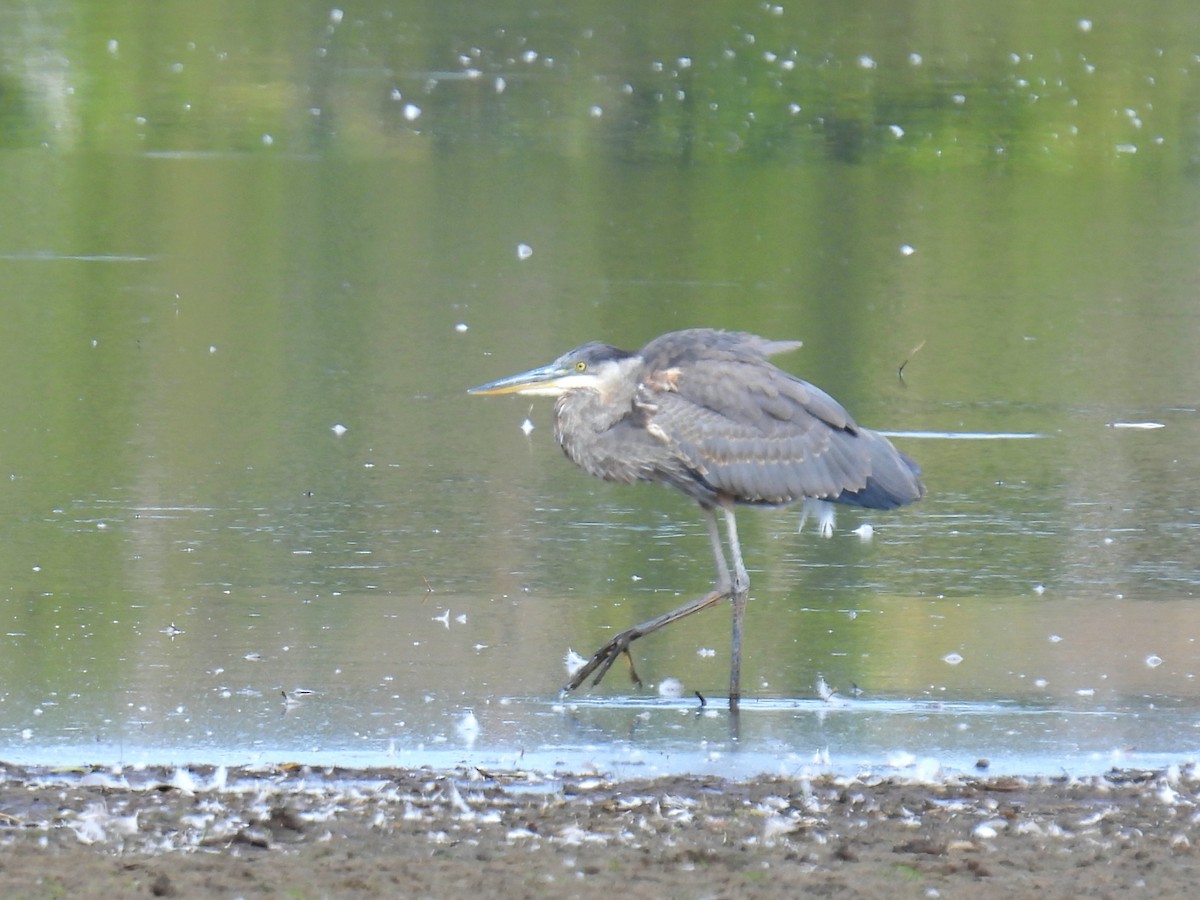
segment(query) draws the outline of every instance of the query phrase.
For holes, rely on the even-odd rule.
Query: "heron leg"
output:
[[[716,518],[712,508],[705,506],[701,506],[707,528],[716,568],[716,581],[714,590],[727,594],[732,590],[733,583],[727,563]]]
[[[730,593],[732,609],[731,662],[729,697],[731,705],[736,704],[740,698],[740,679],[744,615],[749,585],[749,576],[745,566],[740,547],[733,505],[731,502],[723,504],[726,523],[726,531],[734,566],[734,577],[732,589]]]
[[[732,585],[733,593],[745,593],[749,586],[749,576],[745,566],[741,551],[733,505],[731,501],[723,504],[723,510],[726,522],[726,530],[734,565],[734,579]]]
[[[652,619],[619,633],[598,650],[586,664],[574,673],[562,690],[574,690],[581,685],[596,671],[593,686],[600,682],[614,662],[623,654],[628,655],[628,648],[636,639],[652,633],[678,620],[712,606],[729,595],[728,591],[714,590],[708,594]],[[631,676],[640,686],[640,681],[630,661]]]
[[[681,619],[707,608],[728,597],[732,598],[734,607],[730,686],[730,700],[735,703],[740,696],[740,677],[742,626],[749,580],[741,553],[732,501],[727,501],[722,504],[734,566],[732,577],[727,563],[715,514],[712,508],[702,505],[716,567],[717,582],[713,591],[678,608],[619,633],[599,649],[588,662],[573,674],[563,690],[575,690],[595,673],[592,685],[598,685],[615,661],[623,654],[627,658],[632,680],[640,686],[641,682],[634,667],[629,647],[634,641]]]
[[[733,613],[732,620],[731,652],[729,698],[731,705],[736,705],[740,699],[740,682],[743,624],[747,596],[746,592],[731,594],[731,600]]]

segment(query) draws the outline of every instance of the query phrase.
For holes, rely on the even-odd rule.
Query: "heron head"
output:
[[[591,342],[566,353],[550,364],[469,389],[468,393],[482,395],[514,394],[557,397],[574,390],[602,390],[608,381],[621,373],[621,363],[633,356],[628,352],[599,342]]]

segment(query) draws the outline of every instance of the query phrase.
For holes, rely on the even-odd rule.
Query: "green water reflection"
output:
[[[703,590],[711,573],[703,530],[687,502],[658,489],[609,487],[574,472],[551,442],[548,406],[467,398],[465,387],[539,364],[590,338],[633,347],[668,329],[710,324],[806,341],[784,364],[832,391],[864,424],[908,432],[1021,432],[1028,440],[897,439],[924,464],[931,495],[911,511],[869,518],[877,533],[868,544],[848,532],[865,518],[849,511],[835,540],[795,535],[794,512],[742,516],[755,596],[749,619],[747,680],[762,696],[811,697],[816,673],[890,697],[1006,700],[1055,708],[1197,708],[1194,604],[1200,505],[1197,253],[1200,237],[1200,11],[1186,3],[1048,8],[1040,4],[563,4],[123,4],[26,3],[0,11],[0,379],[0,542],[0,732],[12,747],[97,740],[228,747],[431,740],[452,732],[450,715],[507,696],[553,697],[567,646],[587,653],[609,633]],[[639,670],[719,694],[729,626],[716,612],[645,643]],[[326,699],[279,720],[278,693],[300,685]]]

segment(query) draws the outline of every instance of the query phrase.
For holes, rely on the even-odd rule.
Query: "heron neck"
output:
[[[568,392],[560,397],[555,403],[555,418],[556,434],[562,444],[564,435],[594,433],[601,433],[608,430],[632,411],[633,390],[629,391],[627,397],[613,397],[611,393],[607,395],[595,390],[588,389]]]

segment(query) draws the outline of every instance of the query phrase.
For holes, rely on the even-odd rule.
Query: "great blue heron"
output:
[[[880,434],[857,425],[841,405],[822,390],[772,365],[766,357],[800,347],[800,341],[773,341],[751,334],[696,328],[661,335],[635,354],[593,341],[567,353],[548,365],[473,388],[469,394],[518,394],[556,397],[554,433],[565,454],[586,472],[619,484],[646,481],[672,485],[697,501],[703,511],[716,564],[716,584],[709,594],[616,635],[574,674],[564,689],[575,689],[596,671],[595,685],[634,640],[729,597],[733,605],[729,700],[740,698],[742,627],[749,580],[737,536],[734,505],[777,507],[801,501],[826,501],[887,510],[914,502],[925,494],[918,465]],[[724,554],[715,511],[724,513],[733,574]]]

